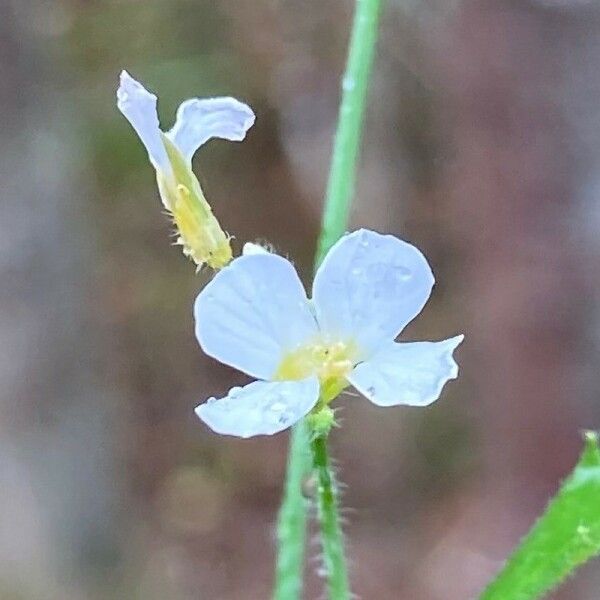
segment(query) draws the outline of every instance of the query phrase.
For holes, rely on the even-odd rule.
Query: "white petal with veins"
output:
[[[285,353],[298,347],[316,334],[317,327],[302,285],[294,268],[289,261],[275,254],[262,253],[247,255],[234,259],[230,265],[221,270],[199,294],[195,303],[196,336],[204,352],[222,362],[257,378],[268,380],[274,375]]]
[[[458,376],[458,366],[453,357],[453,352],[464,339],[463,334],[443,341],[437,342],[390,343],[368,360],[355,367],[348,379],[353,386],[375,404],[382,406],[406,405],[415,406],[426,406],[438,399],[446,382]]]
[[[161,170],[165,173],[170,173],[171,166],[162,140],[157,112],[157,97],[146,90],[143,85],[131,77],[126,71],[122,71],[120,78],[120,83],[117,93],[117,107],[128,120],[140,138],[148,153],[150,160],[155,168]]]
[[[383,235],[369,230],[361,229],[344,237],[334,245],[325,258],[316,275],[313,287],[313,297],[317,318],[321,329],[335,337],[355,339],[365,359],[381,348],[382,343],[393,341],[406,325],[419,314],[429,297],[434,283],[434,278],[428,263],[422,253],[414,246],[391,235]]]
[[[290,427],[308,414],[318,401],[319,393],[319,382],[315,376],[301,381],[267,382],[257,381],[240,388],[233,388],[226,397],[219,399],[211,399],[195,408],[197,415],[216,433],[246,438],[261,435],[272,435]]]
[[[179,107],[175,125],[167,135],[190,161],[198,148],[214,137],[234,141],[242,141],[245,137],[247,130],[254,124],[255,115],[249,106],[231,97],[205,98],[195,98],[184,101]]]

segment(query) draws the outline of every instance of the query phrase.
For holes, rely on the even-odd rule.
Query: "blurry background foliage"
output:
[[[139,141],[114,106],[118,73],[124,67],[159,95],[162,124],[169,128],[179,101],[191,96],[234,95],[254,106],[258,121],[243,144],[212,142],[198,154],[194,166],[217,216],[237,241],[266,240],[295,261],[308,280],[322,200],[352,5],[351,1],[7,0],[0,4],[0,190],[5,215],[0,221],[0,552],[0,599],[82,599],[265,600],[272,580],[273,529],[285,459],[286,436],[245,441],[215,437],[193,416],[194,405],[245,379],[202,355],[194,338],[190,305],[206,279],[169,246],[170,224],[161,212],[152,170]],[[458,354],[462,374],[427,411],[382,410],[349,395],[341,400],[343,428],[332,437],[340,477],[349,487],[344,498],[355,592],[365,599],[463,600],[477,594],[578,459],[581,428],[600,428],[598,395],[600,175],[600,14],[594,2],[490,0],[387,2],[370,99],[353,224],[394,233],[417,244],[430,259],[438,280],[431,303],[404,339],[440,339],[463,331],[468,339]],[[595,600],[600,584],[600,567],[592,561],[554,599]],[[317,597],[322,583],[311,569],[307,597]]]

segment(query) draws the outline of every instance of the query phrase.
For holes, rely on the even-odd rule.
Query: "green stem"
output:
[[[283,498],[279,514],[277,529],[278,552],[276,559],[275,583],[273,596],[274,600],[294,600],[301,597],[304,566],[304,556],[306,529],[306,500],[301,491],[304,477],[310,470],[310,454],[308,450],[309,440],[306,423],[303,421],[294,426],[291,435],[286,477]]]
[[[381,0],[357,0],[349,47],[347,66],[342,82],[342,96],[328,182],[320,236],[316,256],[316,265],[320,263],[328,251],[345,232],[348,225],[351,202],[353,198],[356,175],[356,168],[362,134],[367,93],[377,37]]]
[[[337,492],[333,475],[330,467],[327,446],[327,436],[314,437],[311,443],[314,471],[317,477],[317,503],[323,553],[323,558],[328,584],[328,599],[333,600],[346,600],[350,599],[350,593],[344,547],[344,542],[338,512]]]
[[[342,82],[342,95],[324,207],[322,225],[315,258],[315,270],[329,250],[347,229],[356,176],[356,167],[363,126],[366,98],[377,37],[381,0],[357,0],[349,46],[347,63]],[[310,462],[307,456],[306,433],[303,426],[294,428],[291,437],[284,494],[278,521],[278,550],[274,599],[279,600],[297,600],[301,597],[304,556],[306,517],[305,503],[301,487],[303,477],[310,471]]]

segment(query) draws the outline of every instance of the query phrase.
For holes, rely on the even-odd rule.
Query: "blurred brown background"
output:
[[[325,182],[352,6],[351,0],[107,0],[0,0],[0,478],[0,600],[268,600],[273,558],[273,527],[284,469],[287,435],[243,441],[213,435],[194,417],[193,407],[208,396],[221,394],[243,377],[203,356],[193,336],[191,305],[204,280],[169,242],[170,225],[161,212],[152,170],[137,138],[114,104],[118,73],[124,67],[159,94],[162,123],[169,128],[178,102],[191,96],[232,95],[250,102],[259,118],[243,145],[214,141],[198,153],[195,166],[216,214],[238,241],[266,239],[309,274]],[[395,233],[417,244],[429,258],[439,279],[432,300],[404,338],[441,339],[463,331],[468,337],[457,355],[463,372],[430,409],[379,409],[355,397],[343,398],[343,427],[332,440],[341,478],[348,486],[344,498],[355,592],[365,600],[462,600],[474,598],[574,463],[580,447],[579,429],[600,427],[598,353],[600,326],[600,9],[585,0],[387,0],[371,94],[352,225]],[[589,564],[554,599],[598,600],[600,564]],[[320,598],[317,548],[312,544],[306,598]]]

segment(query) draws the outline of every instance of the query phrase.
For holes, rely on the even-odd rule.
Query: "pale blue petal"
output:
[[[409,405],[414,406],[426,406],[437,400],[446,382],[458,376],[458,366],[453,357],[453,352],[464,339],[463,334],[440,342],[389,343],[379,352],[371,358],[355,367],[348,379],[353,386],[375,404],[381,406]]]
[[[216,359],[260,379],[271,379],[286,352],[296,348],[315,335],[317,328],[303,287],[293,266],[286,259],[274,254],[264,253],[239,257],[218,273],[214,278],[200,293],[195,301],[196,336],[204,352]]]
[[[343,237],[330,251],[325,258],[316,275],[313,287],[313,298],[318,322],[322,330],[340,338],[352,338],[358,343],[362,356],[366,358],[379,349],[382,342],[392,341],[413,318],[420,313],[429,296],[434,283],[434,278],[426,259],[417,248],[391,235],[385,235],[362,229]]]
[[[319,396],[319,381],[315,376],[299,381],[266,382],[258,381],[241,388],[233,388],[226,397],[217,400],[213,398],[195,408],[197,415],[216,433],[246,438],[261,435],[272,435],[290,427],[307,415],[316,404]]]
[[[157,97],[149,92],[137,81],[130,76],[126,71],[122,71],[120,78],[120,83],[117,93],[117,106],[133,127],[147,150],[150,160],[155,168],[162,170],[164,174],[170,171],[170,164],[161,136],[156,106],[157,102]]]
[[[168,134],[170,138],[185,156],[190,160],[198,148],[212,138],[219,138],[234,141],[242,141],[245,137],[247,130],[254,124],[255,116],[249,106],[231,97],[220,97],[203,99],[195,98],[184,101],[179,107],[175,125]]]

